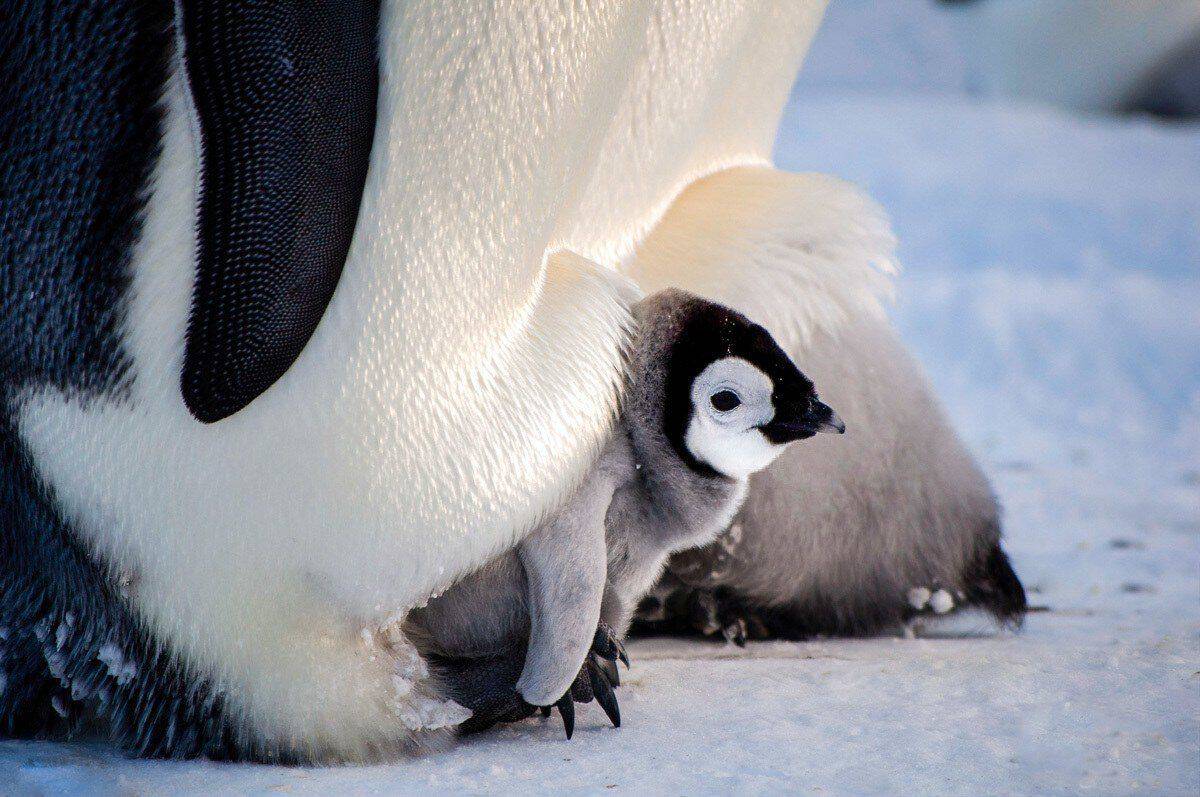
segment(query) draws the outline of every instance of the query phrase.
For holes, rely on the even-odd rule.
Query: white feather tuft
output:
[[[693,183],[680,194],[632,258],[626,271],[648,293],[669,287],[680,287],[734,308],[767,327],[788,351],[807,345],[817,331],[834,334],[848,319],[867,314],[882,316],[884,303],[892,294],[891,276],[897,272],[894,235],[882,209],[849,183],[822,174],[789,174],[764,167],[737,167],[718,172]]]

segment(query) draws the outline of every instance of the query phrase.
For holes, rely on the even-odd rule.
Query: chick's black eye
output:
[[[711,396],[710,402],[714,409],[721,412],[727,412],[737,407],[742,403],[740,398],[733,392],[729,390],[721,390]]]

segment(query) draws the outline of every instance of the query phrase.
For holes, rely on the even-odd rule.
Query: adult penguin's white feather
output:
[[[629,274],[647,292],[675,285],[740,310],[768,328],[788,350],[809,343],[817,331],[833,334],[859,315],[884,317],[884,304],[892,295],[891,277],[896,273],[895,240],[883,210],[854,186],[836,178],[818,174],[792,174],[765,167],[729,168],[695,182],[682,192],[630,261]]]

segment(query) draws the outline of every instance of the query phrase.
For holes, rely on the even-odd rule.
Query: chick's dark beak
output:
[[[803,409],[790,410],[786,407],[781,407],[772,421],[760,428],[773,443],[782,444],[811,437],[818,433],[829,433],[844,434],[845,424],[831,407],[816,399],[805,404]]]
[[[845,424],[837,413],[832,408],[820,401],[814,401],[809,417],[816,421],[816,433],[829,433],[844,434],[846,429]]]

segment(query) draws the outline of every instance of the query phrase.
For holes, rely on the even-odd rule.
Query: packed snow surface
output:
[[[1070,117],[1049,110],[994,106],[944,95],[935,100],[809,96],[788,111],[777,153],[784,169],[828,171],[861,183],[893,213],[906,269],[894,317],[924,363],[949,412],[990,474],[1006,508],[1007,545],[1037,607],[1021,634],[994,636],[968,618],[950,637],[752,644],[745,650],[719,644],[656,640],[630,645],[634,665],[619,691],[624,727],[612,730],[595,704],[581,708],[574,740],[566,741],[556,718],[500,729],[443,754],[389,765],[315,769],[127,760],[104,745],[0,742],[0,792],[152,794],[510,792],[893,794],[1198,794],[1200,783],[1200,128]]]

